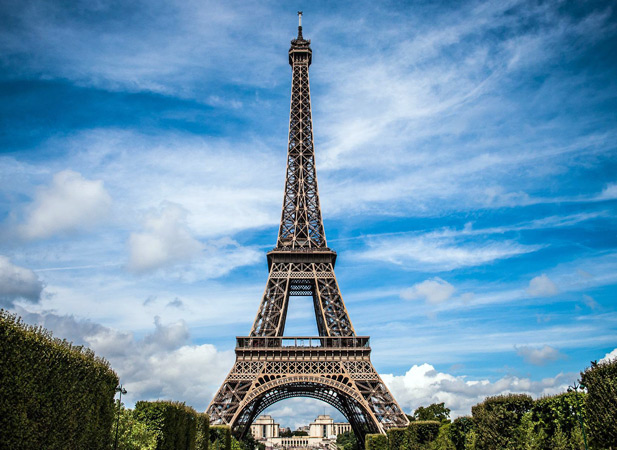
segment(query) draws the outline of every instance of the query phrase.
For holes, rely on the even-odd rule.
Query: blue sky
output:
[[[486,396],[511,391],[542,395],[563,391],[590,362],[617,352],[617,215],[617,19],[612,2],[336,2],[210,2],[206,1],[84,2],[4,1],[0,7],[0,299],[2,306],[69,339],[86,344],[111,361],[129,392],[126,400],[173,398],[204,410],[232,364],[234,336],[248,334],[268,276],[264,253],[275,245],[283,190],[291,76],[286,53],[297,28],[296,10],[304,9],[304,35],[312,41],[311,85],[320,193],[328,244],[338,252],[337,277],[356,331],[371,336],[374,364],[406,411],[443,400],[459,416]],[[297,398],[273,406],[270,412],[283,424],[294,426],[309,421],[324,408],[317,402]],[[317,328],[307,299],[292,299],[287,334],[312,334]]]

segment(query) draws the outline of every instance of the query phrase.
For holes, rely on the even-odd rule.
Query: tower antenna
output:
[[[303,12],[302,11],[298,11],[298,14],[297,12],[299,19],[299,27],[303,26],[302,25],[302,16]]]

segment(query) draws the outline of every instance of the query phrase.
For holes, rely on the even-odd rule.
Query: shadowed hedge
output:
[[[388,447],[388,443],[386,435],[380,434],[367,434],[365,437],[365,450],[386,450]]]
[[[0,441],[5,448],[17,449],[109,449],[115,409],[113,401],[118,378],[107,361],[98,357],[89,349],[53,337],[51,333],[43,328],[24,324],[21,319],[0,309]]]
[[[214,426],[210,426],[209,438],[210,442],[210,446],[211,450],[231,450],[231,430],[229,426],[223,425],[218,425]]]
[[[195,450],[196,446],[197,428],[199,416],[195,410],[180,402],[164,401],[140,401],[135,404],[134,416],[140,421],[146,424],[149,429],[157,431],[158,435],[157,450]]]
[[[581,382],[587,389],[587,395],[585,401],[585,407],[590,438],[591,442],[597,446],[606,448],[610,447],[617,448],[617,358],[611,360],[598,363],[594,361],[591,366],[581,373]]]

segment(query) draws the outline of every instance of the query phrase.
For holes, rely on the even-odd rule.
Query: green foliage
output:
[[[221,425],[214,426],[210,426],[210,431],[209,435],[210,443],[210,450],[231,450],[231,430],[229,426]]]
[[[242,440],[238,441],[239,445],[241,446],[242,450],[265,450],[265,445],[255,440],[255,439],[251,433],[247,433],[247,434]],[[233,447],[233,437],[232,435],[232,449]]]
[[[570,448],[568,436],[562,431],[560,426],[558,424],[552,436],[551,441],[551,450],[569,450]]]
[[[239,440],[238,440],[233,436],[231,436],[231,450],[245,450],[243,446]]]
[[[451,428],[452,424],[443,424],[439,429],[438,435],[434,441],[430,443],[429,450],[457,450],[451,438]]]
[[[533,415],[531,411],[524,414],[519,425],[515,431],[515,439],[516,445],[513,447],[519,450],[541,450],[548,442],[548,438],[542,427],[536,432],[536,426],[533,420]]]
[[[365,450],[387,450],[388,444],[386,435],[380,434],[367,434],[365,437]]]
[[[476,450],[477,440],[477,434],[474,428],[467,435],[465,441],[465,450]]]
[[[114,427],[112,431],[112,440],[115,440],[116,432],[116,424],[117,426],[117,437],[118,435],[117,446],[118,450],[155,450],[158,439],[158,432],[154,430],[149,429],[146,424],[140,421],[135,418],[132,410],[126,409],[117,400],[116,405],[119,410],[119,419]]]
[[[197,426],[196,439],[195,450],[208,450],[209,442],[209,418],[207,414],[197,414]]]
[[[340,450],[358,450],[358,442],[353,431],[347,431],[338,435],[336,441],[337,445]]]
[[[449,419],[451,410],[445,406],[443,402],[441,403],[436,403],[432,404],[427,407],[419,406],[414,412],[413,417],[415,421],[438,421],[442,423],[449,423],[451,419]]]
[[[408,438],[407,435],[407,428],[392,428],[387,431],[388,445],[388,450],[406,450],[408,446],[407,443]]]
[[[450,437],[456,449],[457,450],[465,450],[465,444],[469,433],[473,430],[474,426],[472,418],[468,416],[463,416],[454,420],[450,428]]]
[[[579,411],[584,419],[584,393],[569,392],[557,395],[544,397],[535,401],[532,409],[533,421],[535,422],[536,428],[540,427],[550,436],[554,435],[558,428],[567,435],[571,434],[572,430],[580,427],[578,416]]]
[[[296,430],[291,433],[292,436],[308,436],[308,432],[301,430]]]
[[[180,402],[162,401],[149,402],[145,401],[140,401],[136,403],[134,414],[137,419],[145,423],[150,430],[156,431],[158,437],[156,450],[195,450],[197,430],[198,414],[191,408]]]
[[[617,359],[598,363],[592,362],[590,367],[581,373],[581,384],[587,388],[588,393],[585,402],[585,406],[587,417],[585,424],[591,443],[601,448],[615,447],[617,442]]]
[[[53,337],[45,328],[26,325],[14,315],[0,309],[0,442],[4,448],[15,450],[24,449],[108,449],[115,410],[113,401],[118,378],[107,361],[98,357],[89,349]]]
[[[426,448],[428,444],[435,440],[438,435],[441,423],[437,421],[412,421],[407,428],[407,435],[408,449],[412,450]]]
[[[472,414],[477,438],[476,447],[479,450],[493,450],[511,448],[515,445],[517,438],[516,433],[524,414],[530,410],[533,404],[533,400],[529,395],[523,394],[510,394],[486,398],[483,402],[472,407]]]

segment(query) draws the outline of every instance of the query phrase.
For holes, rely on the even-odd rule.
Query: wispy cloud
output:
[[[359,258],[384,261],[400,265],[410,270],[431,271],[448,271],[463,267],[467,267],[490,263],[497,260],[509,258],[536,251],[543,247],[539,245],[525,245],[512,241],[491,241],[479,243],[458,243],[451,239],[434,236],[421,235],[414,237],[375,238],[367,241],[368,249],[358,254]]]
[[[542,346],[544,347],[537,348],[525,346],[516,348],[517,355],[521,356],[527,363],[535,365],[543,365],[565,358],[565,355],[555,348],[547,345]]]

